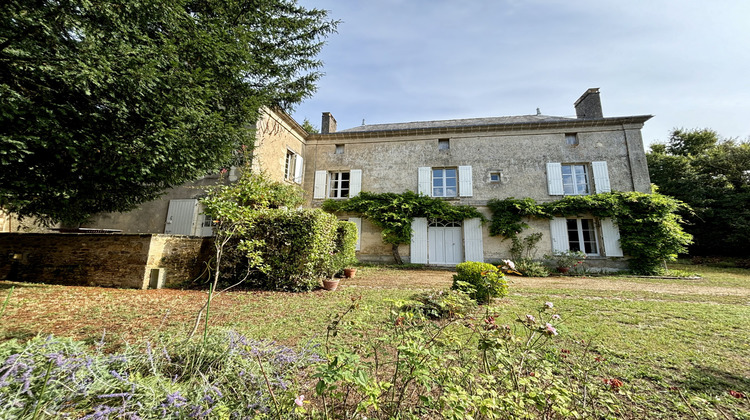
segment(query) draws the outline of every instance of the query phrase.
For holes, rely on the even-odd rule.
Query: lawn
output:
[[[608,376],[623,381],[619,396],[626,409],[620,412],[624,418],[750,418],[750,396],[750,270],[683,265],[671,267],[700,274],[701,279],[668,279],[625,277],[565,277],[531,278],[510,277],[510,295],[478,310],[477,319],[489,311],[505,323],[535,312],[544,302],[553,302],[555,310],[562,318],[554,344],[558,349],[577,348],[583,342],[603,361]],[[104,338],[111,349],[130,343],[167,336],[182,337],[191,329],[193,317],[206,298],[206,291],[184,290],[126,290],[0,282],[0,305],[9,291],[14,287],[0,322],[0,340],[29,339],[39,334],[72,337],[92,344]],[[317,291],[298,294],[241,290],[220,295],[211,303],[209,324],[212,329],[229,328],[252,338],[267,338],[292,347],[323,341],[331,316],[344,310],[356,297],[361,297],[360,306],[352,315],[355,327],[371,333],[388,318],[394,300],[402,300],[419,291],[443,289],[450,287],[453,272],[445,270],[405,270],[367,266],[360,268],[355,279],[345,280],[336,292]]]

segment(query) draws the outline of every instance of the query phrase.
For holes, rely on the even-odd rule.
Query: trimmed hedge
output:
[[[468,293],[470,297],[480,303],[489,303],[492,298],[508,296],[508,285],[503,273],[495,266],[491,264],[478,262],[470,262],[459,263],[456,267],[457,274],[453,276],[453,282],[452,289],[462,291]]]
[[[265,266],[264,273],[255,271],[246,283],[247,286],[269,290],[298,291],[308,291],[318,287],[322,278],[331,277],[344,268],[357,262],[355,257],[356,227],[353,223],[340,221],[334,216],[317,209],[292,210],[284,209],[266,209],[260,211],[253,226],[243,236],[227,245],[222,263],[223,280],[228,283],[235,282],[242,278],[247,271],[247,259],[244,251],[237,248],[240,239],[263,241],[264,245],[260,247],[260,256]]]

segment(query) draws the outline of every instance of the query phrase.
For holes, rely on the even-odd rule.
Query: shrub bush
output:
[[[345,268],[350,267],[357,264],[356,253],[356,245],[358,232],[355,224],[348,221],[339,221],[337,226],[332,273],[340,273]]]
[[[465,316],[473,312],[477,306],[470,296],[459,290],[453,290],[451,291],[431,291],[419,293],[409,297],[412,301],[399,307],[399,311],[421,315],[430,319],[451,319]]]
[[[549,276],[550,272],[548,268],[542,263],[531,259],[523,258],[515,262],[516,271],[520,272],[524,277],[545,277]]]
[[[459,263],[456,267],[457,274],[453,276],[453,282],[452,289],[466,292],[473,299],[480,303],[489,303],[492,298],[508,296],[508,285],[503,273],[498,268],[491,264],[478,262],[470,262]]]

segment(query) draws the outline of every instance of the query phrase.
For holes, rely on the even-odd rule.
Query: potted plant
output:
[[[544,259],[551,261],[551,265],[559,272],[563,274],[568,273],[570,269],[582,264],[586,257],[585,253],[581,251],[569,251],[557,252],[551,256],[545,255]]]
[[[332,278],[327,278],[323,280],[323,288],[326,290],[331,291],[335,291],[339,285],[340,279],[338,278],[330,277]]]
[[[344,269],[344,277],[347,278],[354,278],[356,274],[357,269],[352,267],[350,267]]]

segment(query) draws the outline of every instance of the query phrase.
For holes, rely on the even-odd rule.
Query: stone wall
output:
[[[0,279],[29,282],[73,285],[136,288],[144,289],[175,285],[193,279],[199,275],[210,252],[210,239],[179,236],[144,234],[68,234],[28,233],[0,233]]]

